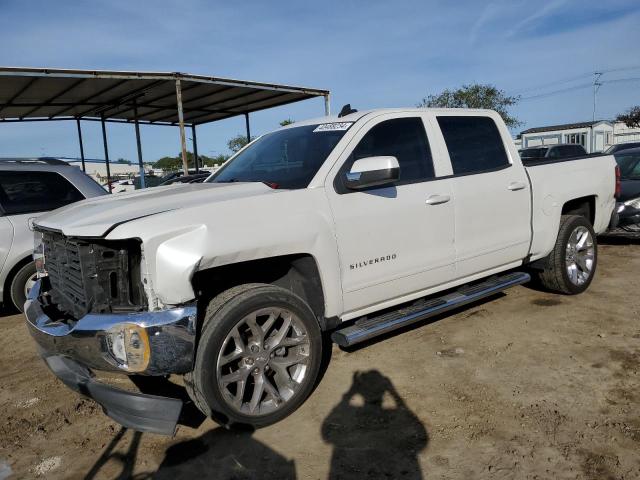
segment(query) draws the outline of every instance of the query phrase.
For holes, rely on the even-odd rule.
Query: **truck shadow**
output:
[[[199,437],[175,444],[168,448],[162,463],[152,478],[172,480],[179,478],[208,478],[241,480],[264,479],[280,479],[287,480],[297,478],[294,460],[289,460],[253,437],[253,430],[228,430],[221,427],[210,431]]]
[[[351,386],[324,421],[321,430],[323,440],[333,446],[329,476],[330,479],[386,478],[421,479],[422,475],[417,455],[428,446],[429,438],[426,428],[415,414],[410,410],[389,379],[376,370],[364,372],[355,372]]]
[[[4,304],[0,304],[0,318],[19,314],[20,313],[16,310],[11,308]]]
[[[640,234],[622,234],[606,235],[606,234],[598,237],[598,243],[604,245],[640,245]]]

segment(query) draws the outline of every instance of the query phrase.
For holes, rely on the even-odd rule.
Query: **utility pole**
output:
[[[597,93],[599,89],[599,87],[603,85],[602,84],[599,80],[603,74],[602,72],[596,72],[598,71],[594,72],[593,93],[593,117],[592,119],[595,123],[596,117],[596,111]]]
[[[176,94],[178,114],[179,125],[181,145],[181,153],[183,166],[184,176],[189,175],[187,154],[185,129],[182,96],[181,82],[178,77],[176,80]]]
[[[593,92],[593,107],[592,124],[590,130],[589,153],[593,152],[595,148],[595,138],[594,127],[593,123],[595,123],[596,119],[597,92],[602,84],[599,80],[604,73],[595,71],[594,73]]]

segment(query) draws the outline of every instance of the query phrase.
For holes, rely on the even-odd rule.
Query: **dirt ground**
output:
[[[206,420],[197,428],[180,426],[175,438],[127,431],[108,419],[94,403],[80,397],[55,380],[37,356],[20,315],[0,317],[0,479],[8,478],[279,478],[319,479],[334,478],[410,478],[467,479],[477,478],[640,479],[640,241],[610,240],[601,246],[599,270],[589,292],[577,297],[559,296],[519,286],[497,297],[349,352],[334,347],[332,361],[314,394],[296,413],[279,424],[254,432],[229,432]],[[122,385],[130,380],[116,377]]]

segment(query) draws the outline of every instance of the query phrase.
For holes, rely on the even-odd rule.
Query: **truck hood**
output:
[[[216,203],[236,199],[276,193],[277,191],[262,183],[202,183],[150,188],[116,195],[111,195],[84,200],[50,212],[37,219],[36,226],[59,231],[68,236],[81,237],[103,237],[115,226],[140,218],[165,212]]]

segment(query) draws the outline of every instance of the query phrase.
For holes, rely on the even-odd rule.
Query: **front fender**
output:
[[[325,313],[327,317],[341,315],[342,297],[338,251],[330,212],[323,189],[304,189],[283,192],[259,198],[246,198],[188,209],[171,211],[135,220],[117,227],[108,238],[141,238],[143,245],[143,279],[151,305],[157,306],[182,304],[195,298],[191,279],[196,271],[247,261],[287,255],[308,254],[316,260],[325,298]]]

